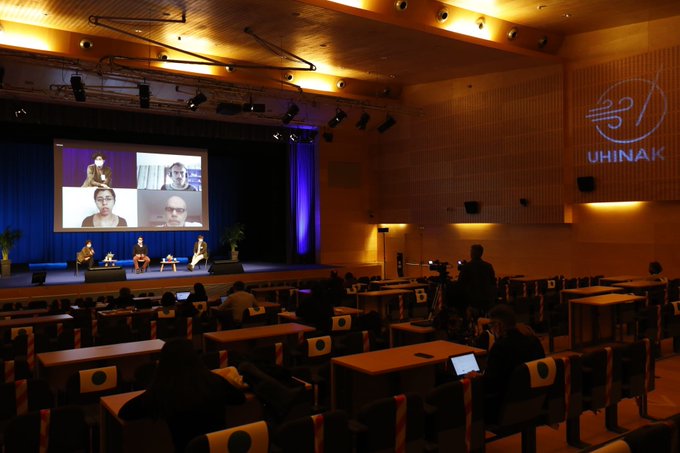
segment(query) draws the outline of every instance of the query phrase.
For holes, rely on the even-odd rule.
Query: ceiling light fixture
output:
[[[330,128],[334,128],[338,126],[347,116],[347,114],[339,108],[337,108],[336,111],[335,116],[328,121],[328,125]]]
[[[291,104],[281,120],[282,120],[283,124],[289,124],[292,120],[299,112],[299,107],[295,104]]]
[[[449,17],[449,13],[447,8],[441,8],[437,13],[437,20],[439,23],[443,23],[447,21]]]
[[[365,130],[368,122],[370,120],[370,116],[367,112],[363,112],[360,118],[356,124],[356,128],[360,129],[361,130]]]
[[[390,115],[388,114],[385,121],[377,128],[378,132],[382,134],[392,127],[396,124],[396,120]]]
[[[207,97],[202,93],[199,90],[195,96],[187,101],[187,106],[190,110],[195,111],[198,109],[199,105],[207,101]]]
[[[150,107],[150,87],[147,83],[139,84],[139,98],[140,108],[147,109]]]
[[[406,0],[397,0],[395,3],[395,7],[397,11],[403,11],[407,9],[408,5],[408,1]]]
[[[485,19],[484,17],[480,17],[478,18],[477,18],[476,22],[475,22],[479,30],[483,30],[485,26]]]
[[[75,99],[78,102],[86,102],[86,95],[82,79],[80,75],[74,75],[70,77],[70,82]]]
[[[346,85],[346,84],[345,80],[341,79],[337,81],[336,86],[339,89],[344,89]]]
[[[548,37],[546,36],[542,36],[538,41],[538,47],[539,49],[543,49],[548,43]]]
[[[507,39],[509,40],[513,40],[517,37],[518,33],[518,28],[516,27],[514,27],[510,29],[507,34]]]

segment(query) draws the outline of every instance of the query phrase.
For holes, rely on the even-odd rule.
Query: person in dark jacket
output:
[[[490,322],[489,327],[495,337],[495,341],[489,352],[486,368],[484,372],[484,385],[486,396],[485,418],[492,421],[497,413],[501,402],[506,394],[508,381],[515,368],[523,363],[544,358],[545,354],[542,344],[531,328],[523,324],[517,324],[514,312],[508,304],[498,304],[489,313]]]
[[[166,342],[162,348],[157,368],[148,389],[143,393],[125,403],[117,415],[124,420],[133,420],[145,418],[161,419],[165,420],[171,433],[176,453],[184,452],[186,445],[196,436],[225,428],[225,406],[245,403],[245,397],[242,391],[236,388],[223,378],[209,370],[194,350],[191,342],[185,339],[174,339]]]
[[[479,244],[475,244],[471,246],[470,254],[471,260],[463,264],[458,277],[458,287],[464,299],[465,307],[473,310],[473,317],[475,318],[483,314],[491,308],[495,301],[496,295],[496,281],[494,268],[491,264],[483,260],[482,257],[484,250],[483,246]]]

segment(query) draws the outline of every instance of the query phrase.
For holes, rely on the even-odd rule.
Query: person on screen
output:
[[[125,219],[113,213],[113,209],[116,202],[116,195],[113,189],[97,188],[99,189],[95,189],[93,198],[99,212],[83,219],[80,227],[127,227],[127,223]]]
[[[187,180],[188,173],[185,165],[179,162],[177,162],[172,164],[168,172],[168,176],[171,178],[172,182],[171,184],[164,184],[161,188],[161,190],[186,191],[197,191],[197,188],[189,184]]]
[[[91,269],[94,261],[93,257],[95,253],[94,249],[92,248],[92,244],[90,240],[86,240],[85,245],[77,255],[77,261],[79,265],[87,264],[88,268]]]
[[[178,196],[171,196],[166,200],[164,211],[165,223],[158,226],[163,227],[185,227],[202,226],[202,224],[198,222],[188,222],[186,221],[188,213],[187,205],[184,199]]]
[[[100,152],[97,152],[92,155],[93,162],[95,163],[88,165],[86,178],[81,187],[92,187],[109,188],[111,187],[112,173],[110,167],[104,166],[105,158],[104,154]]]
[[[139,236],[136,244],[133,249],[133,260],[134,268],[136,273],[140,273],[139,262],[142,261],[143,265],[141,272],[146,272],[147,269],[150,262],[150,258],[148,256],[148,250],[147,246],[143,242],[143,237]]]
[[[191,263],[187,265],[188,270],[193,271],[196,264],[205,258],[206,260],[208,256],[208,248],[207,243],[202,239],[204,239],[202,235],[199,235],[194,245],[192,258]]]

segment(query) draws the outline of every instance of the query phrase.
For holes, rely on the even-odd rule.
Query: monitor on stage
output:
[[[54,207],[54,232],[138,230],[142,231],[163,230],[172,231],[209,229],[208,188],[208,165],[207,150],[200,149],[113,143],[107,143],[54,139]]]

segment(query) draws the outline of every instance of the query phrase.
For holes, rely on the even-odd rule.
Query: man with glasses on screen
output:
[[[188,210],[187,205],[184,199],[178,196],[171,196],[166,200],[164,211],[165,223],[158,226],[165,227],[187,227],[202,226],[202,224],[197,222],[187,222]]]
[[[189,184],[187,179],[188,173],[186,166],[179,162],[177,162],[172,164],[168,171],[168,175],[171,179],[171,184],[164,184],[161,188],[161,190],[186,191],[197,191],[196,187]]]

